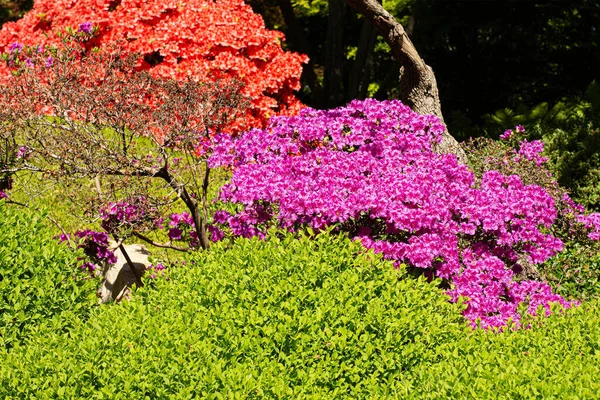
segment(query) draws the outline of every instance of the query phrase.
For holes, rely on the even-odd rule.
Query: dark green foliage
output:
[[[45,331],[63,332],[76,321],[85,318],[95,300],[94,282],[82,280],[83,275],[76,271],[76,254],[52,238],[53,232],[42,215],[14,206],[9,206],[0,201],[0,349],[7,348],[17,345],[31,335],[38,335]]]
[[[506,129],[511,128],[518,124],[525,125],[528,140],[540,139],[545,142],[545,154],[549,160],[548,167],[559,184],[570,192],[572,199],[584,205],[589,211],[600,211],[600,83],[592,82],[587,88],[583,97],[564,99],[552,105],[541,103],[532,107],[521,105],[514,109],[504,109],[485,116],[483,127],[478,131],[469,131],[468,122],[464,123],[464,132],[457,134],[462,137],[467,131],[474,136],[484,135],[495,138]]]
[[[599,78],[600,54],[600,29],[596,26],[600,16],[600,3],[596,0],[550,1],[517,1],[495,0],[480,1],[462,0],[451,1],[426,0],[414,2],[415,27],[412,39],[421,56],[435,71],[444,113],[448,117],[456,111],[479,124],[482,115],[504,107],[515,108],[520,102],[531,105],[543,102],[555,103],[563,98],[581,95],[592,80]],[[447,118],[450,132],[454,134],[460,128],[454,124],[458,118]]]
[[[6,21],[12,21],[16,20],[33,7],[34,0],[0,0],[0,28]]]

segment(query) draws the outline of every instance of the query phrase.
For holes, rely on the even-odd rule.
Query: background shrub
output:
[[[95,301],[94,283],[83,280],[83,275],[76,270],[77,254],[52,238],[54,231],[44,216],[26,209],[7,205],[0,201],[0,349],[9,348],[20,343],[30,335],[40,335],[49,330],[58,333],[63,332],[76,321],[85,319]]]

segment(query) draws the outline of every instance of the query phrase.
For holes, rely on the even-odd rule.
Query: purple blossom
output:
[[[181,239],[184,231],[178,228],[174,227],[175,228],[171,228],[168,233],[168,237],[172,240],[179,240]]]
[[[23,50],[23,46],[22,44],[18,42],[13,42],[9,47],[9,52],[13,53],[20,52]]]
[[[16,154],[16,158],[18,159],[23,158],[27,158],[31,151],[28,147],[22,146],[20,147],[19,147]]]
[[[587,215],[579,215],[577,218],[579,222],[585,224],[586,228],[590,229],[588,236],[591,240],[595,240],[600,241],[600,213],[594,213]]]
[[[233,215],[224,212],[215,214],[214,223],[240,237],[264,236],[269,222],[293,231],[305,226],[320,229],[333,225],[388,259],[430,271],[451,283],[450,298],[466,297],[468,306],[465,315],[471,323],[487,327],[503,327],[511,320],[518,324],[521,317],[517,311],[519,304],[528,304],[530,314],[540,305],[548,308],[548,303],[557,302],[566,307],[571,305],[541,283],[517,283],[513,270],[521,253],[537,265],[562,250],[562,242],[548,232],[558,216],[553,197],[539,186],[524,184],[518,175],[505,176],[496,171],[487,171],[476,186],[473,171],[458,163],[455,155],[438,155],[432,146],[440,140],[444,127],[436,117],[416,114],[400,102],[368,100],[354,101],[345,107],[324,111],[307,108],[294,117],[274,117],[267,128],[251,130],[235,140],[226,136],[220,137],[209,160],[209,165],[234,167],[231,183],[222,188],[219,199],[240,205],[243,210]],[[541,164],[543,143],[524,141],[515,155]],[[514,131],[505,131],[503,139],[509,139]],[[519,126],[514,129],[519,133],[524,130]]]
[[[544,143],[539,140],[535,140],[529,143],[526,139],[519,143],[520,147],[517,153],[518,155],[523,157],[528,160],[533,161],[539,166],[548,161],[547,158],[540,155],[543,151],[544,147]]]
[[[8,196],[4,191],[0,191],[0,200],[7,198],[8,198]]]
[[[87,21],[85,22],[84,22],[79,25],[78,32],[84,33],[87,34],[91,34],[93,29],[93,26],[91,22]]]
[[[102,227],[108,232],[113,233],[119,233],[121,230],[135,227],[154,218],[155,209],[149,205],[147,199],[142,196],[137,196],[121,201],[108,203],[105,207],[100,210],[100,216],[102,220]]]
[[[175,227],[181,225],[179,224],[193,225],[193,220],[190,214],[186,212],[182,212],[181,214],[177,214],[175,213],[171,215],[170,220],[168,225],[172,227]]]
[[[91,262],[87,262],[85,263],[81,264],[79,268],[87,272],[91,276],[93,276],[95,270],[98,269],[98,266]]]
[[[163,276],[165,275],[164,270],[167,268],[161,263],[157,263],[155,264],[151,264],[147,269],[147,275],[148,279],[156,279],[159,273]]]
[[[51,55],[49,56],[48,56],[46,60],[45,65],[46,68],[50,68],[53,65],[54,61],[53,57]]]
[[[108,235],[103,232],[98,232],[87,229],[85,230],[75,232],[73,236],[79,239],[79,242],[76,248],[81,248],[90,261],[87,261],[80,265],[80,269],[87,271],[92,276],[94,276],[94,271],[98,268],[97,264],[107,262],[105,263],[113,264],[117,262],[116,256],[109,246]],[[63,233],[57,238],[61,242],[70,242],[70,235]]]
[[[59,243],[60,242],[66,242],[68,243],[70,241],[71,235],[64,233],[63,233],[58,236]]]
[[[213,242],[217,242],[223,239],[225,236],[224,232],[219,228],[213,225],[207,225],[207,230],[210,236],[209,236],[211,241]]]
[[[28,58],[25,61],[25,65],[29,68],[35,67],[34,66],[34,64],[32,59]]]
[[[500,135],[500,139],[503,140],[509,140],[512,135],[513,131],[509,129],[509,130],[504,131],[504,133]]]

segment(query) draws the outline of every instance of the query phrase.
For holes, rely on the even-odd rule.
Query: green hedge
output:
[[[49,221],[41,214],[16,206],[9,206],[0,200],[0,348],[10,347],[34,332],[48,330],[61,331],[66,329],[76,320],[84,318],[89,312],[91,305],[96,302],[94,283],[84,281],[76,269],[76,255],[65,246],[58,243],[53,237],[55,231],[48,225]]]
[[[402,376],[418,364],[437,361],[440,343],[452,341],[456,332],[466,329],[457,306],[449,303],[438,289],[424,280],[398,279],[403,274],[373,255],[361,253],[360,246],[345,239],[321,235],[314,240],[288,238],[267,241],[238,241],[229,252],[216,248],[210,255],[195,255],[195,267],[175,269],[169,281],[158,281],[156,290],[142,289],[133,301],[96,310],[86,323],[80,323],[68,334],[50,334],[38,337],[0,356],[5,359],[0,375],[0,397],[27,397],[33,394],[43,398],[59,397],[162,398],[296,397],[311,396],[326,398],[342,394],[356,396],[372,393],[395,396],[403,388]]]
[[[132,301],[94,309],[88,320],[76,322],[68,332],[43,332],[0,353],[0,398],[274,398],[569,398],[591,398],[600,392],[600,320],[600,303],[596,300],[574,310],[532,323],[532,330],[501,333],[471,332],[460,315],[460,305],[450,304],[440,288],[421,279],[414,279],[346,239],[323,234],[313,239],[288,237],[236,242],[227,251],[219,245],[209,254],[194,254],[186,266],[171,270],[169,281],[163,279],[138,291]]]

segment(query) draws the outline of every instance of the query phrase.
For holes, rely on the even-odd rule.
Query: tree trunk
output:
[[[432,69],[425,63],[410,40],[402,25],[396,21],[392,15],[387,12],[377,0],[345,0],[348,4],[372,22],[390,46],[394,57],[401,63],[402,67],[400,71],[400,101],[409,106],[416,112],[422,114],[432,114],[436,116],[444,123],[436,80]],[[435,150],[440,153],[454,153],[462,164],[467,163],[467,157],[457,141],[450,135],[446,128],[441,142],[436,146]]]
[[[343,70],[345,59],[345,48],[343,42],[343,32],[345,8],[344,0],[329,0],[328,22],[324,85],[327,102],[327,108],[333,108],[343,104],[344,100],[343,79]]]
[[[371,56],[374,48],[377,35],[373,23],[369,20],[365,18],[362,26],[356,55],[350,76],[350,82],[348,92],[348,100],[359,99],[364,99],[364,93],[366,93],[365,82],[367,86],[370,79],[371,69],[370,55]]]
[[[278,0],[278,5],[286,25],[290,34],[287,39],[290,42],[296,43],[296,47],[299,52],[305,54],[309,54],[310,47],[306,36],[295,15],[291,1],[292,0]],[[314,101],[318,104],[322,104],[326,102],[323,98],[323,89],[315,72],[315,66],[313,60],[309,59],[308,63],[303,66],[303,73],[311,90]]]

